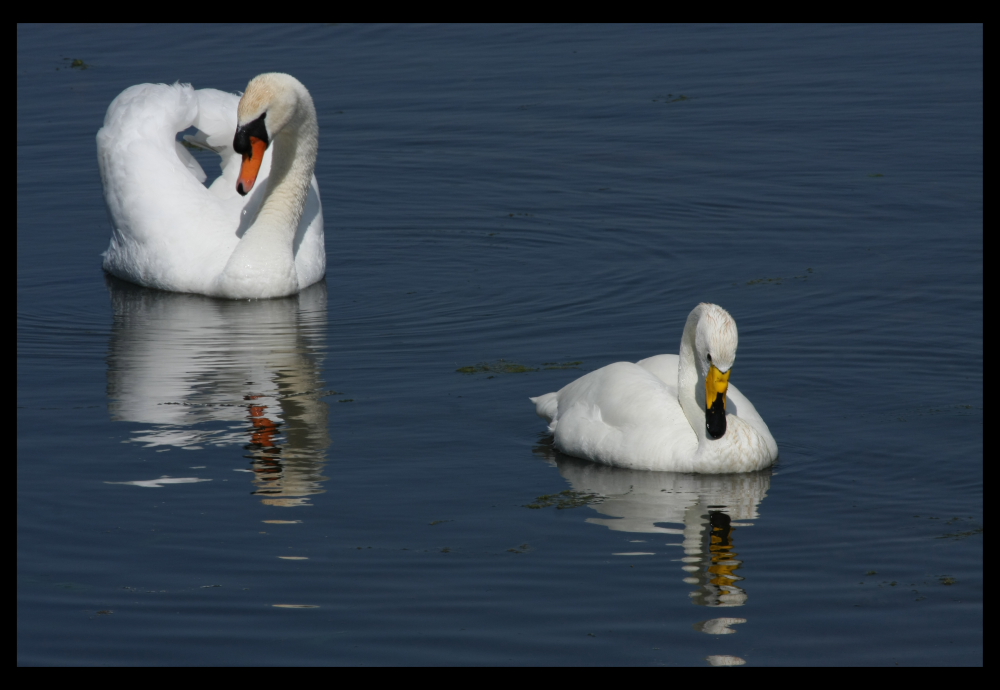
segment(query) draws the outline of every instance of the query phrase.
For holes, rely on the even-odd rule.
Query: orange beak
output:
[[[264,154],[268,146],[266,142],[256,137],[249,137],[251,145],[251,152],[243,154],[243,158],[240,172],[237,183],[237,191],[242,195],[246,195],[253,188],[261,166]]]

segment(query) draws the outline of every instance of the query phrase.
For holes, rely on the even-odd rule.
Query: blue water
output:
[[[981,26],[300,27],[298,26],[20,26],[17,69],[18,281],[18,662],[23,665],[559,664],[590,665],[976,665],[982,663],[983,183],[983,30]],[[110,235],[93,140],[110,100],[132,83],[182,81],[236,92],[262,71],[289,71],[311,89],[320,117],[319,179],[327,231],[328,279],[296,298],[252,303],[160,293],[106,278],[99,266]],[[552,391],[604,364],[676,351],[686,314],[701,300],[725,306],[740,325],[740,350],[732,381],[755,403],[779,443],[781,458],[772,472],[727,477],[631,472],[595,466],[554,452],[527,397]]]

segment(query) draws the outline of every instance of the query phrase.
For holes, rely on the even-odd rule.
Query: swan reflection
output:
[[[292,297],[276,300],[222,301],[196,295],[171,293],[143,288],[107,277],[114,315],[108,359],[109,412],[114,421],[138,422],[148,426],[135,430],[129,440],[152,447],[198,450],[207,447],[241,447],[248,452],[255,490],[265,504],[280,506],[308,505],[310,495],[323,492],[321,475],[330,441],[327,422],[328,410],[320,374],[326,327],[326,285],[321,282]]]
[[[632,470],[608,466],[564,455],[547,445],[540,445],[537,451],[555,464],[574,492],[600,497],[588,506],[606,517],[588,517],[586,522],[622,532],[653,535],[675,535],[681,539],[667,542],[667,546],[680,546],[684,553],[680,559],[684,582],[697,587],[690,594],[694,603],[702,606],[730,607],[743,605],[748,597],[738,573],[743,563],[735,549],[735,534],[739,528],[752,526],[748,521],[758,518],[758,506],[765,497],[770,484],[771,470],[725,475],[714,475]],[[704,622],[699,629],[710,634],[723,634],[735,632],[728,626],[745,620],[730,618],[722,618]]]

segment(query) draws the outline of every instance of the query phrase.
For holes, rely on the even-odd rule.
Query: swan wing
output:
[[[231,205],[224,204],[203,185],[204,172],[190,154],[176,140],[176,133],[192,126],[199,117],[199,100],[190,85],[142,84],[125,89],[109,106],[104,125],[97,135],[98,158],[106,200],[113,225],[112,239],[104,259],[104,269],[126,280],[156,288],[185,292],[200,292],[207,288],[210,277],[218,274],[238,241],[234,231],[238,223],[238,211]]]
[[[749,399],[738,390],[734,385],[730,384],[727,393],[727,416],[732,415],[747,423],[761,437],[767,448],[768,453],[771,458],[776,458],[778,454],[777,444],[763,419]]]
[[[650,357],[639,361],[637,365],[649,371],[666,384],[676,390],[678,378],[679,364],[679,356],[674,354],[663,354]]]
[[[697,439],[678,402],[676,392],[645,368],[633,363],[619,362],[590,373],[571,383],[558,392],[556,417],[553,421],[555,446],[567,454],[617,466],[638,469],[673,469],[672,464],[692,456],[697,448]]]

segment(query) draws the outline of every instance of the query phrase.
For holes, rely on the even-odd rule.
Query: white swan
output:
[[[608,365],[581,377],[558,391],[531,399],[539,416],[547,420],[557,448],[566,454],[620,467],[648,470],[713,473],[747,472],[770,466],[778,456],[777,444],[749,399],[728,383],[737,348],[737,326],[729,313],[715,304],[701,303],[689,314],[681,340],[679,355],[657,355],[635,363],[621,362]]]
[[[213,89],[194,90],[190,85],[141,84],[126,89],[109,106],[102,129],[97,134],[98,156],[105,196],[113,227],[111,242],[104,255],[104,270],[130,282],[159,289],[238,299],[279,297],[293,294],[323,278],[326,260],[321,204],[314,169],[318,146],[318,123],[311,95],[297,79],[283,73],[264,73],[251,80],[242,98]],[[206,188],[204,170],[175,136],[193,125],[199,134],[185,137],[190,144],[213,150],[221,156],[222,175]]]

